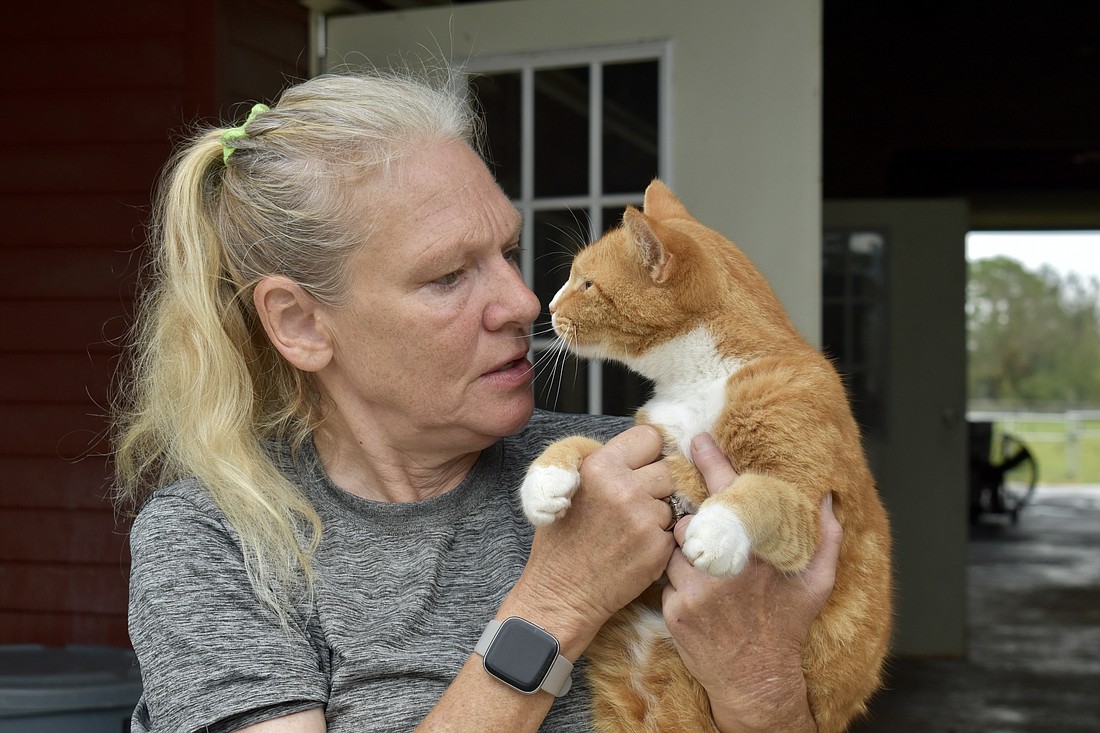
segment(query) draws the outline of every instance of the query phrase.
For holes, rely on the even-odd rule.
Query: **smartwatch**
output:
[[[487,672],[522,693],[531,694],[543,690],[556,697],[564,696],[570,689],[573,664],[559,654],[559,644],[556,638],[540,627],[519,617],[509,617],[503,621],[493,620],[489,622],[473,651],[482,656],[483,666]]]

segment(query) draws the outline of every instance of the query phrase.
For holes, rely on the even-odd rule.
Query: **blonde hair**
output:
[[[285,446],[298,450],[322,421],[319,396],[311,379],[284,361],[269,342],[252,304],[252,288],[266,275],[286,275],[319,301],[337,306],[347,297],[347,262],[371,231],[370,212],[361,205],[362,183],[397,160],[432,141],[476,141],[476,127],[460,72],[444,69],[435,73],[379,72],[322,76],[286,89],[277,104],[248,123],[243,137],[231,140],[232,154],[223,162],[222,129],[201,131],[170,160],[157,191],[151,240],[152,256],[129,345],[130,366],[114,399],[117,505],[132,512],[157,488],[192,475],[202,482],[239,535],[250,579],[259,598],[283,618],[300,591],[313,592],[312,554],[320,539],[320,518],[300,490],[279,471],[273,451]]]

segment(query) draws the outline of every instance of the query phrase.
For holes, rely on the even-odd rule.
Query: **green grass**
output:
[[[1049,421],[999,422],[995,424],[994,444],[998,445],[1000,432],[1007,432],[1023,441],[1035,457],[1038,464],[1039,484],[1063,484],[1067,483],[1090,484],[1100,484],[1100,421],[1086,421],[1079,423],[1076,443],[1071,443],[1066,421],[1058,417]]]

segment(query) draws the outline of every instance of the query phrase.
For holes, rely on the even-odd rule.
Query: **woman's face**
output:
[[[372,181],[362,207],[379,226],[351,262],[349,303],[328,313],[335,341],[334,358],[320,375],[323,387],[336,406],[337,418],[361,436],[360,426],[400,445],[414,440],[419,448],[479,449],[523,427],[533,410],[532,367],[526,357],[530,326],[540,311],[536,296],[524,284],[518,266],[521,219],[477,155],[463,142],[433,144],[395,166],[382,181]]]

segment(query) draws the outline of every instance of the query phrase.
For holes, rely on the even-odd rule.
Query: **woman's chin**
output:
[[[488,432],[499,438],[515,434],[524,428],[532,416],[534,409],[534,399],[532,390],[528,390],[524,393],[516,395],[505,404],[501,405],[499,409],[493,411],[493,418],[494,428]]]

